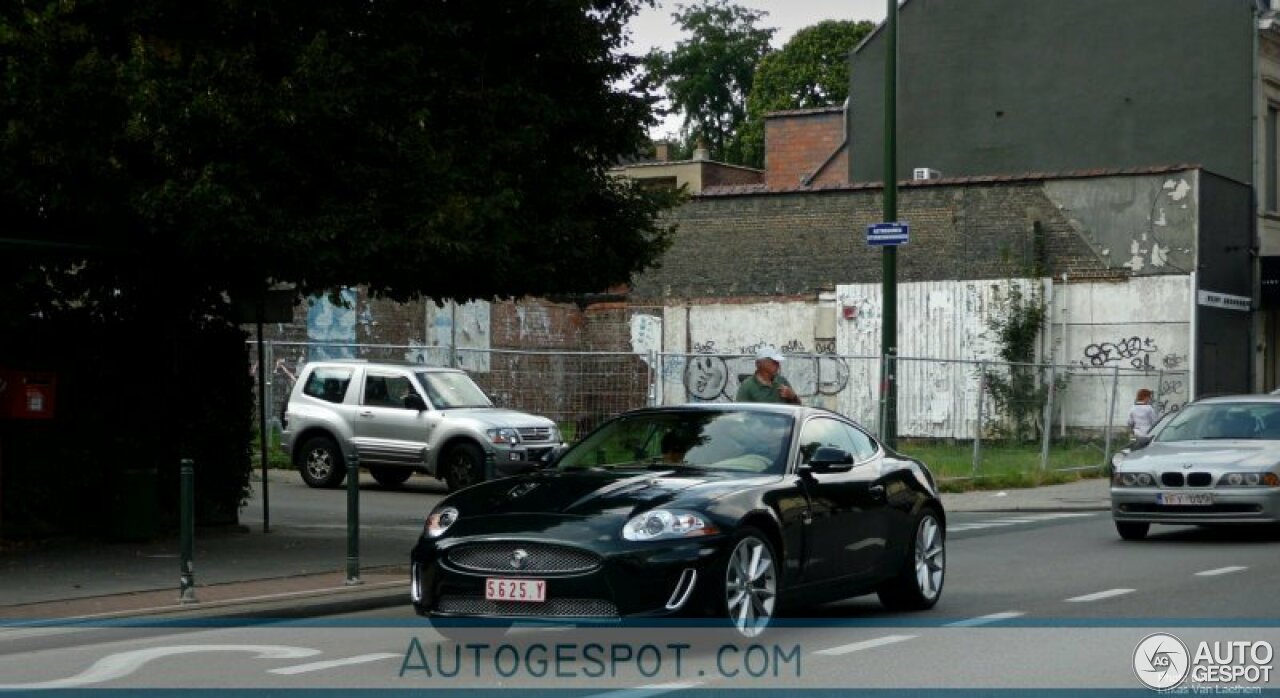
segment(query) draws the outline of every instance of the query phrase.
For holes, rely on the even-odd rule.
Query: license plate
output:
[[[1213,504],[1213,499],[1211,494],[1203,493],[1193,494],[1171,493],[1162,493],[1156,495],[1156,503],[1161,505],[1174,506],[1209,506]]]
[[[485,600],[527,602],[544,602],[546,598],[546,580],[487,578],[485,585]]]

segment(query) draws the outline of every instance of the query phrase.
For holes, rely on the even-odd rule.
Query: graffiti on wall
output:
[[[1157,393],[1158,397],[1152,405],[1158,415],[1162,415],[1172,412],[1178,412],[1185,404],[1187,400],[1185,378],[1170,378],[1161,382]]]
[[[1127,338],[1123,338],[1114,343],[1108,342],[1088,345],[1084,351],[1084,358],[1079,362],[1082,367],[1095,368],[1117,365],[1142,370],[1155,370],[1150,358],[1160,350],[1153,339],[1149,338],[1144,339],[1135,336]]]
[[[350,346],[331,346],[335,344],[354,344],[357,338],[356,333],[357,316],[356,309],[356,292],[352,289],[344,289],[339,293],[346,306],[332,304],[327,296],[315,296],[309,305],[307,319],[307,334],[309,342],[317,345],[310,348],[308,359],[312,361],[334,359],[352,358],[356,357],[355,348]]]
[[[684,363],[683,382],[690,399],[704,401],[731,400],[736,394],[739,384],[755,373],[754,354],[767,343],[761,342],[725,352],[712,340],[694,344],[695,354]],[[800,397],[833,396],[841,392],[848,385],[850,371],[845,359],[832,353],[810,353],[801,340],[791,340],[781,345],[781,350],[786,357],[783,374]]]

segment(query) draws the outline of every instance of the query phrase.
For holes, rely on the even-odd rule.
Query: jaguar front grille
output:
[[[599,567],[602,562],[597,554],[571,547],[540,543],[476,543],[452,549],[448,554],[449,563],[459,568],[469,571],[509,575],[568,574],[589,572]]]

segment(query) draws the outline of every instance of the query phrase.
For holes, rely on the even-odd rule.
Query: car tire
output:
[[[441,467],[444,479],[451,493],[480,482],[484,480],[484,454],[479,447],[471,443],[460,443],[450,448],[443,456]]]
[[[1115,526],[1118,533],[1122,539],[1133,541],[1144,539],[1149,532],[1150,524],[1143,522],[1132,522],[1116,521]]]
[[[378,484],[387,489],[394,489],[398,488],[406,482],[414,472],[410,468],[391,467],[371,467],[370,472],[372,476]]]
[[[718,601],[715,607],[717,616],[728,620],[738,634],[744,637],[757,637],[767,630],[769,623],[776,615],[780,578],[780,561],[768,536],[758,529],[747,526],[738,530],[718,576]]]
[[[317,436],[308,439],[298,452],[297,465],[303,480],[309,486],[315,488],[335,488],[342,484],[346,476],[346,467],[343,455],[334,440],[327,436]]]
[[[895,577],[876,591],[883,606],[893,610],[926,610],[933,607],[940,598],[945,580],[946,561],[945,542],[945,533],[938,515],[934,509],[926,507],[913,517],[912,535],[901,568]]]

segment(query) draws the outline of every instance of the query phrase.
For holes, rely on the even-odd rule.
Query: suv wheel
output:
[[[442,472],[449,491],[453,492],[483,481],[483,471],[484,455],[480,448],[470,443],[462,443],[451,448],[444,456]]]
[[[339,486],[345,480],[346,474],[344,459],[335,442],[327,436],[316,436],[307,440],[298,454],[298,467],[303,480],[309,486],[315,488],[333,488]]]
[[[397,488],[407,481],[413,473],[412,469],[397,467],[371,467],[370,470],[372,476],[378,484],[388,489]]]

